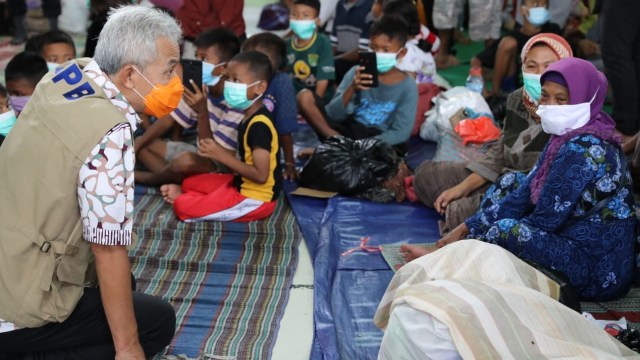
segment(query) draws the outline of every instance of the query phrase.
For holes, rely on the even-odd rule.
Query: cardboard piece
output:
[[[386,245],[382,245],[382,250],[381,252],[384,259],[387,263],[393,272],[395,272],[407,262],[403,258],[400,250],[401,244],[388,244]],[[428,248],[432,248],[436,246],[436,243],[422,243],[418,244],[411,244],[413,245],[420,246]]]
[[[294,191],[289,194],[300,196],[304,196],[318,198],[326,199],[331,198],[339,194],[336,192],[332,192],[317,190],[309,188],[303,187],[299,187]]]

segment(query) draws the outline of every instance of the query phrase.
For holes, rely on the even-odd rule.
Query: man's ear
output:
[[[134,87],[133,78],[132,80],[133,75],[136,71],[134,69],[132,65],[126,65],[116,74],[119,78],[119,82],[124,86],[129,89],[133,89]]]
[[[316,24],[319,29],[321,26],[321,24],[319,16],[318,16],[315,21]]]

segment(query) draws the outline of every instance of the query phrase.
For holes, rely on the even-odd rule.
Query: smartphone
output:
[[[183,77],[182,81],[184,86],[189,88],[193,93],[195,90],[192,83],[189,80],[193,80],[198,89],[202,89],[202,62],[198,60],[187,60],[185,59],[180,61],[183,69]]]
[[[372,83],[369,87],[378,87],[379,83],[378,80],[378,76],[376,56],[376,52],[359,52],[359,62],[361,67],[362,65],[365,69],[361,72],[372,75]]]

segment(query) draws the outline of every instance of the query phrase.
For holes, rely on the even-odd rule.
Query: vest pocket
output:
[[[65,244],[59,239],[48,242],[37,230],[19,225],[17,227],[27,240],[31,240],[31,245],[24,255],[27,262],[35,264],[32,268],[33,279],[39,286],[31,286],[26,294],[21,311],[26,317],[42,319],[43,323],[35,326],[40,326],[47,322],[61,322],[67,319],[75,307],[83,292],[84,277],[88,261],[84,261],[84,268],[82,264],[81,254],[77,251],[71,256],[61,254],[61,245]]]

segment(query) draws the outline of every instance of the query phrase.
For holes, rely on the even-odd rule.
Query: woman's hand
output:
[[[209,159],[218,160],[225,152],[224,148],[217,144],[213,139],[208,138],[206,139],[200,139],[198,143],[198,154]]]
[[[447,190],[446,190],[439,195],[434,204],[434,208],[440,215],[444,215],[447,207],[450,203],[454,201],[462,198],[466,196],[466,192],[464,188],[459,184]]]
[[[186,85],[184,88],[183,98],[188,105],[199,115],[208,115],[206,88],[203,84],[202,89],[198,89],[198,88],[193,80],[189,80],[194,89],[193,93]]]

